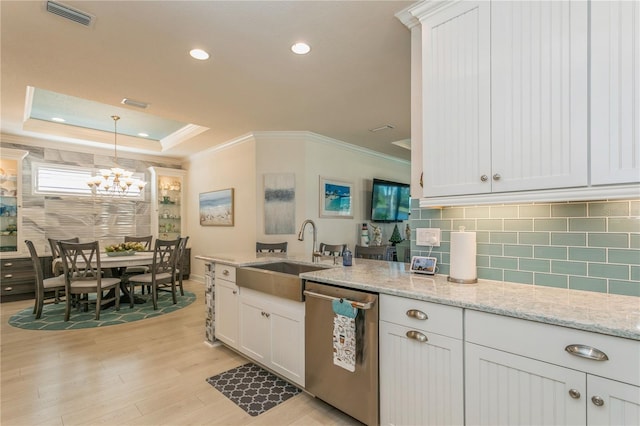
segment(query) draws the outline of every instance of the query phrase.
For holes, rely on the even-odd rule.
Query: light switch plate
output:
[[[440,228],[416,228],[416,245],[421,246],[428,246],[439,247],[441,238],[441,232]]]

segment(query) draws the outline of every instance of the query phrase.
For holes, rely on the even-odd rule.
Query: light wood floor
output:
[[[210,347],[204,344],[204,293],[202,284],[186,281],[186,288],[196,294],[198,299],[191,305],[176,312],[156,318],[126,324],[83,330],[57,331],[33,331],[14,328],[7,323],[10,316],[34,302],[28,301],[1,303],[1,336],[0,422],[3,426],[18,425],[178,425],[204,424],[221,425],[299,425],[360,424],[353,419],[320,401],[302,393],[257,417],[251,417],[206,382],[206,378],[245,363],[245,359],[225,347]]]

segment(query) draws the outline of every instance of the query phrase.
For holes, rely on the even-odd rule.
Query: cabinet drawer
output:
[[[3,275],[9,271],[21,270],[25,270],[33,272],[33,264],[31,258],[16,258],[14,259],[6,259],[1,261],[0,265],[1,265],[0,269]]]
[[[459,339],[462,339],[463,320],[462,319],[462,309],[450,306],[442,305],[435,303],[388,295],[380,295],[380,319],[386,321],[412,328],[443,335]]]
[[[640,341],[633,340],[531,321],[474,311],[465,310],[465,341],[466,341],[562,366],[635,385],[640,385]],[[564,349],[572,345],[582,345],[602,351],[609,359],[600,361],[573,355]]]
[[[0,296],[8,296],[16,294],[20,294],[31,293],[35,296],[35,285],[32,279],[30,282],[10,283],[3,281],[0,287]]]
[[[215,278],[216,280],[220,279],[229,281],[234,282],[236,281],[236,268],[234,267],[222,264],[215,264]]]

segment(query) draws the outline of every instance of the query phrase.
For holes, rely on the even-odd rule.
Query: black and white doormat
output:
[[[252,363],[249,363],[206,379],[206,381],[250,415],[256,416],[285,401],[301,392],[299,389],[271,373]]]

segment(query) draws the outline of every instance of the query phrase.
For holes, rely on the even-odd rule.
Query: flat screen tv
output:
[[[410,212],[410,185],[401,183],[374,178],[373,180],[371,204],[371,220],[374,222],[400,222],[408,219]]]

